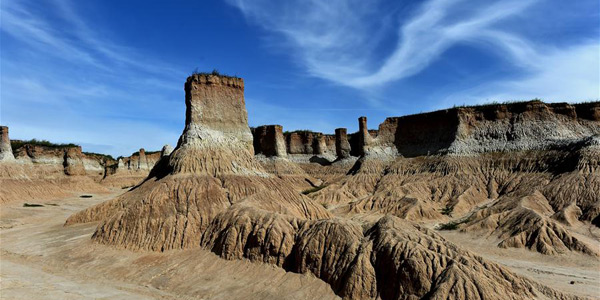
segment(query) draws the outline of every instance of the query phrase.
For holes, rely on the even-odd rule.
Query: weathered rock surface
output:
[[[203,234],[201,244],[227,259],[247,258],[251,260],[277,265],[289,271],[312,274],[330,284],[335,293],[346,299],[516,299],[533,298],[576,299],[519,276],[500,266],[489,262],[457,247],[431,231],[398,218],[387,216],[374,223],[362,226],[356,222],[337,219],[319,220],[303,220],[271,213],[265,213],[250,207],[237,206],[217,216]]]
[[[351,148],[348,140],[347,133],[347,129],[345,128],[337,128],[335,131],[335,138],[336,154],[339,159],[347,158],[350,157]]]
[[[575,107],[540,104],[536,102],[488,111],[481,108],[459,109],[422,116],[427,120],[387,119],[375,133],[367,129],[366,118],[359,118],[360,131],[350,140],[357,140],[362,157],[352,165],[350,156],[333,162],[294,165],[294,155],[323,155],[331,150],[331,142],[322,134],[296,132],[286,136],[288,158],[264,156],[262,142],[268,138],[265,130],[253,141],[245,109],[242,79],[222,76],[195,74],[186,81],[186,125],[177,145],[170,155],[163,155],[143,182],[119,197],[72,215],[65,224],[100,221],[93,237],[94,241],[127,249],[161,251],[186,248],[204,247],[227,259],[246,259],[275,265],[289,271],[311,274],[328,283],[336,294],[345,299],[578,299],[534,282],[460,248],[416,222],[450,222],[463,231],[483,232],[499,237],[499,247],[523,247],[549,255],[574,251],[596,257],[596,249],[569,231],[566,224],[595,222],[600,214],[598,168],[597,110],[594,105]],[[325,183],[302,195],[292,179],[299,175],[322,174]],[[270,154],[281,150],[276,133],[266,145]],[[400,125],[414,121],[425,126],[421,133]],[[493,128],[503,128],[507,122],[510,135],[492,135]],[[552,123],[562,126],[559,134],[553,136],[548,131]],[[257,141],[262,153],[254,157]],[[422,156],[423,151],[432,154],[462,154]]]
[[[14,155],[17,163],[22,164],[32,164],[37,166],[46,165],[64,169],[63,172],[68,175],[86,175],[94,177],[101,177],[104,173],[105,166],[112,162],[103,155],[90,153],[84,154],[80,146],[73,145],[57,146],[48,146],[26,143],[15,150]]]
[[[216,215],[239,203],[275,213],[306,219],[326,218],[330,216],[326,210],[300,194],[288,183],[266,172],[253,157],[252,136],[248,126],[243,94],[243,83],[242,79],[207,75],[191,75],[185,84],[186,100],[186,126],[176,147],[164,163],[159,162],[144,182],[119,198],[106,202],[74,215],[67,220],[67,224],[100,220],[102,221],[94,235],[95,241],[132,249],[162,250],[198,247],[202,232]]]
[[[161,158],[164,157],[168,156],[172,153],[173,149],[173,147],[171,145],[167,144],[165,145],[164,145],[160,152],[161,154]]]
[[[9,136],[9,131],[7,126],[0,126],[0,162],[14,162],[15,158],[13,154]]]
[[[86,171],[84,167],[83,159],[83,155],[81,147],[70,147],[65,150],[64,159],[64,166],[65,174],[73,176],[78,175],[86,175]]]
[[[290,154],[318,155],[331,154],[335,154],[335,136],[323,134],[319,132],[305,131],[293,131],[295,132],[286,133],[285,135],[287,151]]]
[[[455,108],[428,113],[399,117],[388,118],[379,126],[379,134],[372,144],[381,147],[394,147],[403,156],[414,156],[446,153],[464,155],[488,152],[540,150],[563,145],[594,135],[600,134],[600,125],[598,121],[598,111],[600,111],[600,103],[596,102],[571,105],[564,103],[548,104],[537,100],[528,102]]]
[[[268,157],[273,156],[283,157],[287,156],[287,151],[285,141],[283,134],[283,127],[280,125],[263,125],[253,129],[253,136],[254,154],[262,154]]]
[[[104,170],[104,175],[101,182],[105,185],[122,188],[131,187],[136,185],[146,178],[150,172],[163,156],[163,153],[172,152],[172,148],[168,145],[165,145],[161,151],[146,152],[144,148],[142,148],[138,151],[127,157],[119,157],[117,162],[106,166]]]
[[[579,239],[560,222],[566,225],[592,222],[600,212],[598,201],[600,197],[600,167],[594,145],[597,138],[591,138],[560,150],[481,154],[477,156],[435,156],[408,158],[398,158],[392,162],[371,159],[367,156],[360,159],[354,167],[352,173],[310,196],[318,202],[337,206],[335,212],[342,215],[369,214],[383,215],[388,214],[415,221],[436,221],[455,225],[468,231],[483,232],[495,235],[503,240],[499,247],[522,247],[546,254],[556,254],[574,251],[592,255],[598,255],[595,246]]]

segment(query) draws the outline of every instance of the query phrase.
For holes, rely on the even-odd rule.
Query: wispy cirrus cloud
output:
[[[390,24],[374,21],[386,14],[382,1],[357,1],[353,0],[319,1],[289,1],[273,5],[275,1],[228,0],[228,2],[239,8],[245,15],[270,31],[280,34],[299,57],[309,73],[315,76],[351,86],[365,87],[376,86],[413,75],[424,69],[446,50],[453,45],[475,39],[485,39],[493,41],[507,33],[494,34],[493,30],[484,35],[479,33],[490,28],[495,24],[522,12],[536,0],[486,2],[478,1],[444,0],[429,0],[420,7],[411,9],[416,12],[395,16],[406,19],[393,22],[399,26],[390,33],[389,40],[397,40],[390,53],[386,56],[373,52],[374,45],[385,41],[376,33]]]
[[[516,69],[513,80],[503,78],[484,86],[507,90],[496,95],[529,95],[537,93],[518,93],[529,84],[539,89],[552,84],[564,87],[560,92],[543,94],[563,99],[567,95],[592,97],[598,94],[598,76],[590,73],[598,70],[598,63],[588,54],[599,44],[598,39],[560,48],[529,39],[519,33],[520,27],[535,26],[536,22],[549,21],[526,19],[541,6],[553,6],[547,1],[529,0],[505,1],[430,0],[403,9],[403,1],[397,2],[399,7],[391,7],[380,1],[335,0],[324,3],[320,1],[280,1],[228,0],[230,4],[236,7],[252,22],[259,25],[279,38],[280,43],[291,50],[292,56],[310,75],[367,91],[419,74],[436,62],[452,47],[466,45],[494,55],[501,61]],[[571,76],[566,85],[558,72],[550,70],[550,66],[559,67]],[[389,51],[374,51],[378,44],[387,44]],[[397,27],[383,36],[379,35],[391,24]],[[558,22],[562,11],[556,11],[557,16],[543,16]],[[386,16],[386,22],[377,21],[380,16]]]
[[[493,101],[524,100],[538,98],[548,102],[561,102],[596,101],[600,100],[600,44],[593,42],[559,49],[547,49],[542,53],[535,51],[529,54],[517,53],[520,57],[518,61],[528,68],[525,74],[519,75],[512,79],[506,79],[478,84],[466,90],[461,90],[446,96],[438,103],[437,108],[443,108],[453,104],[484,103]]]

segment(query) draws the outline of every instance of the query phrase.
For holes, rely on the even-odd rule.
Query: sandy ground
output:
[[[23,203],[6,205],[0,207],[0,299],[338,299],[327,284],[309,275],[290,273],[269,265],[252,263],[245,261],[229,261],[221,259],[212,253],[201,249],[173,251],[158,253],[125,251],[93,243],[89,240],[97,224],[87,224],[64,227],[63,223],[69,215],[84,208],[111,198],[123,191],[119,191],[109,195],[96,195],[89,199],[75,197],[43,203],[45,207],[23,207]]]
[[[471,234],[463,233],[456,231],[437,231],[444,237],[465,249],[472,251],[485,258],[508,267],[513,271],[542,283],[557,290],[594,299],[600,299],[600,258],[574,253],[551,256],[523,249],[508,248],[504,249],[496,247],[500,240],[488,237],[476,237]]]
[[[338,299],[327,284],[309,275],[289,273],[273,266],[242,261],[229,261],[221,259],[212,253],[201,249],[173,251],[163,253],[127,251],[93,243],[89,240],[97,224],[86,224],[64,227],[63,223],[69,215],[84,208],[114,197],[124,191],[116,191],[109,195],[95,195],[91,198],[72,197],[56,201],[45,202],[43,207],[23,207],[22,203],[0,206],[0,299]],[[514,271],[559,290],[600,300],[600,259],[578,254],[548,256],[521,249],[501,249],[496,247],[498,240],[482,237],[476,238],[471,235],[453,231],[439,231],[445,238],[488,259],[507,266]],[[581,230],[594,230],[593,235],[600,235],[599,230],[582,228]]]

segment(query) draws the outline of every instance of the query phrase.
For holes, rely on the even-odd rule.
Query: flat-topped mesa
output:
[[[262,154],[268,157],[274,156],[281,157],[287,157],[287,151],[285,141],[283,134],[283,127],[280,125],[264,125],[254,128],[253,132],[253,136],[254,152],[257,154]]]
[[[342,159],[350,157],[351,147],[349,141],[348,142],[347,129],[345,128],[339,128],[335,129],[335,140],[336,154],[339,159]]]
[[[468,155],[487,152],[541,150],[564,146],[592,136],[600,134],[600,102],[594,102],[570,105],[566,103],[545,103],[538,100],[507,104],[500,104],[455,108],[407,116],[387,118],[379,127],[379,134],[374,143],[378,145],[396,148],[399,154],[408,157],[433,154],[449,154]]]
[[[186,119],[185,128],[180,138],[177,146],[171,155],[169,163],[172,173],[204,173],[213,175],[227,173],[245,174],[261,172],[259,167],[253,160],[253,152],[252,135],[248,124],[244,96],[244,84],[242,79],[216,75],[194,74],[187,78],[185,85],[186,113]]]
[[[0,162],[10,162],[15,161],[15,158],[13,154],[9,136],[8,126],[0,126]]]

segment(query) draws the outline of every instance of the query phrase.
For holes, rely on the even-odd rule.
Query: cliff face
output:
[[[31,144],[25,144],[14,151],[16,162],[23,164],[46,165],[64,169],[64,173],[68,175],[88,175],[99,176],[104,174],[105,165],[108,164],[104,157],[97,155],[87,155],[83,153],[80,146],[51,147]]]
[[[158,163],[162,156],[162,152],[147,152],[142,148],[137,152],[133,153],[131,156],[118,158],[118,161],[112,163],[104,168],[104,178],[102,179],[102,183],[109,186],[119,187],[122,188],[134,186],[146,178],[154,166]],[[173,149],[166,145],[168,153]]]
[[[432,231],[408,220],[447,219],[440,211],[444,206],[463,213],[492,198],[502,205],[513,207],[510,219],[538,224],[535,228],[506,238],[506,246],[528,246],[533,243],[545,249],[563,243],[567,249],[594,252],[565,232],[547,214],[562,211],[557,217],[568,218],[578,210],[557,200],[542,206],[546,214],[532,213],[528,210],[540,197],[531,197],[530,182],[540,189],[558,171],[567,173],[561,188],[571,187],[596,170],[596,139],[580,145],[573,157],[563,151],[565,165],[556,163],[557,155],[547,155],[548,162],[536,156],[505,161],[487,153],[488,157],[468,163],[463,156],[433,156],[423,160],[400,157],[391,161],[375,159],[403,154],[400,145],[414,145],[404,152],[418,152],[416,145],[435,137],[429,149],[442,154],[441,148],[452,149],[458,139],[466,140],[484,125],[468,121],[476,114],[456,110],[454,119],[442,113],[426,121],[398,118],[384,122],[377,133],[367,130],[366,118],[360,118],[360,131],[350,139],[357,142],[363,155],[356,169],[337,177],[337,182],[307,192],[312,199],[300,193],[287,181],[266,171],[254,157],[253,148],[276,153],[283,150],[277,142],[279,129],[274,127],[273,139],[265,128],[253,144],[251,132],[247,124],[242,79],[208,75],[192,75],[186,82],[186,125],[177,146],[170,155],[164,153],[146,180],[121,196],[72,215],[65,224],[100,221],[92,238],[96,242],[124,248],[158,251],[187,248],[203,247],[226,259],[246,259],[271,264],[293,272],[310,273],[328,283],[336,294],[346,299],[469,299],[473,298],[508,299],[539,298],[570,299],[574,298],[533,282],[456,246]],[[288,154],[321,154],[331,151],[331,142],[322,134],[295,132],[287,136]],[[480,209],[469,225],[481,220],[493,230],[506,224],[492,221],[503,219],[491,205]],[[592,216],[598,209],[590,194],[578,202],[583,214]],[[406,123],[416,122],[428,128],[419,135],[399,128]],[[525,186],[513,183],[512,173],[520,172],[518,182],[528,182]],[[337,205],[330,211],[326,209],[328,203]],[[272,161],[290,161],[273,157]]]
[[[180,138],[177,146],[171,155],[170,164],[173,173],[204,173],[213,174],[226,172],[239,174],[259,172],[256,164],[253,160],[253,138],[247,122],[247,113],[245,107],[243,79],[199,74],[190,76],[185,83],[186,103],[186,126]],[[233,165],[231,161],[237,162]]]
[[[283,134],[283,129],[281,125],[263,125],[265,126],[260,126],[253,129],[253,140],[254,150],[255,154],[262,154],[266,156],[273,156],[284,157],[287,155],[287,151],[285,141]]]
[[[350,156],[351,148],[347,135],[347,129],[345,128],[337,128],[335,131],[335,141],[336,153],[337,157],[341,159],[346,158]]]
[[[374,148],[395,148],[400,155],[409,157],[432,154],[442,154],[446,153],[464,155],[488,152],[536,150],[562,146],[587,137],[600,134],[598,119],[600,103],[588,103],[573,105],[563,103],[555,104],[548,104],[538,101],[522,103],[456,108],[428,113],[401,117],[388,118],[379,126],[379,135],[373,142]]]
[[[146,154],[145,148],[141,148],[138,152],[132,154],[131,156],[122,158],[123,163],[125,170],[146,172],[146,175],[151,170],[161,157],[161,153],[156,151],[150,152],[152,153]]]
[[[327,135],[319,132],[303,131],[295,131],[285,134],[287,151],[290,154],[317,155],[335,154],[335,135]]]
[[[64,165],[65,174],[73,176],[78,175],[86,175],[86,171],[84,167],[83,159],[83,155],[81,147],[70,147],[65,150],[64,155],[64,161],[63,165]]]
[[[133,249],[163,250],[199,247],[202,232],[218,214],[244,206],[249,206],[265,211],[278,213],[304,219],[320,218],[329,216],[325,209],[310,202],[285,181],[266,172],[254,158],[250,130],[247,124],[242,79],[207,75],[191,75],[185,84],[186,100],[186,125],[177,146],[170,155],[163,156],[150,173],[146,180],[122,196],[71,216],[66,224],[94,221],[102,221],[93,237],[95,241]]]
[[[92,155],[88,156],[82,153],[81,146],[66,146],[54,147],[30,144],[25,144],[15,149],[16,159],[13,154],[7,128],[2,127],[2,152],[3,158],[0,164],[0,204],[19,201],[42,200],[48,200],[62,198],[70,196],[74,193],[86,192],[91,193],[99,193],[108,192],[105,188],[97,184],[92,177],[101,175],[103,171],[104,157]]]

